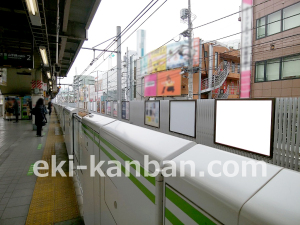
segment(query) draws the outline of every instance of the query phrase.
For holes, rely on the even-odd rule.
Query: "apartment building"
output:
[[[210,68],[212,67],[212,73],[217,74],[219,69],[220,70],[224,69],[227,64],[229,63],[230,69],[226,78],[221,87],[213,90],[211,94],[207,93],[206,94],[202,94],[201,98],[239,98],[240,90],[239,85],[240,87],[240,53],[239,49],[235,49],[227,47],[221,43],[216,42],[208,43],[203,44],[203,53],[204,59],[202,63],[202,80],[204,80],[209,76]],[[210,48],[213,51],[210,54]],[[197,83],[196,85],[197,89],[198,87]],[[211,62],[212,66],[210,66]]]
[[[261,4],[265,0],[253,0],[253,35],[252,56],[251,97],[255,98],[268,97],[300,97],[300,0],[288,0],[284,1],[280,0],[271,0],[265,3]]]

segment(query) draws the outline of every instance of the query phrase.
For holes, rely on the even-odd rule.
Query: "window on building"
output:
[[[235,64],[236,63],[232,62],[231,67],[231,72],[234,73],[235,73]]]
[[[208,52],[206,51],[204,51],[204,57],[207,57]]]
[[[265,62],[260,62],[256,63],[256,69],[255,78],[255,82],[259,82],[264,81],[264,76],[265,66]]]
[[[268,36],[274,34],[279,33],[281,30],[281,11],[277,11],[277,12],[271,14],[267,16],[267,24],[268,22],[267,30],[267,34]]]
[[[266,81],[279,80],[280,66],[280,59],[270,59],[272,60],[267,60],[266,67]]]
[[[283,30],[287,30],[295,27],[300,26],[300,1],[299,3],[292,5],[284,9],[283,10]]]
[[[295,77],[300,77],[300,55],[295,55],[293,56],[283,57],[282,62],[282,79],[285,79]]]
[[[218,52],[215,52],[215,69],[219,68],[218,67]]]
[[[237,73],[240,74],[240,64],[237,64]]]
[[[258,39],[262,38],[290,29],[300,26],[300,2],[297,3],[270,14],[256,20],[256,38]]]
[[[255,82],[268,81],[269,81],[294,78],[300,78],[300,54],[296,55],[293,55],[280,58],[272,59],[264,61],[258,62],[256,62],[255,78]]]
[[[257,26],[256,24],[257,28],[256,30],[257,34],[257,39],[265,37],[265,17],[261,18],[257,20]]]

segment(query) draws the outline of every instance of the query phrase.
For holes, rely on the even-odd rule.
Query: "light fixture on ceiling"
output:
[[[42,56],[43,63],[45,67],[48,67],[49,65],[47,54],[46,48],[42,46],[39,47],[39,48],[41,56]]]
[[[27,10],[28,8],[29,13],[33,15],[34,16],[38,13],[38,9],[36,0],[26,0]]]
[[[51,74],[48,70],[47,75],[48,79],[51,79]]]
[[[40,26],[42,25],[41,23],[41,19],[38,6],[37,0],[26,0],[26,4],[28,11],[28,12],[30,19],[32,25],[36,26]]]
[[[53,82],[49,81],[49,85],[52,85],[52,83]]]

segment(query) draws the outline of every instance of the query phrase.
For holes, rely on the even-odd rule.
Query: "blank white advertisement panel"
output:
[[[193,137],[195,137],[196,115],[196,101],[170,101],[170,131],[182,134]]]
[[[249,100],[216,100],[215,136],[215,143],[240,149],[267,156],[271,156],[272,151],[273,131],[273,113],[274,99]]]

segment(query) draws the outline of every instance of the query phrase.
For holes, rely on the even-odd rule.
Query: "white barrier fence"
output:
[[[144,121],[145,107],[145,101],[130,101],[130,113],[129,120],[120,120],[122,121],[164,133],[179,137],[212,147],[258,160],[262,160],[269,163],[287,168],[298,171],[300,171],[300,132],[297,131],[300,129],[300,98],[276,98],[275,118],[274,129],[273,159],[267,157],[220,145],[214,143],[214,133],[215,101],[214,99],[209,99],[197,100],[196,131],[196,137],[194,138],[172,132],[170,132],[169,125],[170,127],[169,120],[170,113],[169,104],[169,100],[160,100],[160,127],[157,128],[145,125]],[[235,123],[234,111],[232,112],[232,117],[228,118],[233,123]],[[106,114],[101,114],[93,111],[92,113],[98,114],[109,117],[115,118]],[[226,128],[224,128],[224,132],[226,132]]]
[[[248,170],[245,177],[242,171],[238,171],[234,177],[221,176],[217,177],[208,176],[209,164],[216,159],[222,165],[229,161],[233,161],[239,166],[244,162],[259,162],[240,155],[241,154],[254,158],[267,160],[263,157],[240,151],[226,148],[220,150],[215,147],[207,147],[214,144],[213,139],[214,104],[213,100],[199,100],[197,113],[198,121],[197,137],[192,138],[177,134],[171,136],[157,132],[162,132],[168,127],[167,123],[161,123],[160,128],[147,129],[110,118],[94,114],[83,118],[69,114],[70,109],[65,109],[61,106],[55,105],[56,111],[61,121],[61,125],[65,130],[65,134],[72,134],[73,147],[67,143],[68,152],[75,153],[74,164],[90,166],[89,155],[96,155],[96,164],[101,160],[116,160],[121,163],[120,166],[122,173],[127,172],[123,162],[135,160],[141,163],[141,169],[145,170],[142,158],[146,155],[160,164],[159,175],[152,178],[135,175],[136,167],[129,167],[130,178],[125,176],[112,178],[99,176],[91,177],[87,170],[77,169],[76,173],[78,178],[75,182],[81,191],[77,194],[80,207],[86,224],[150,224],[258,224],[299,224],[300,218],[299,210],[300,206],[300,173],[279,166],[266,164],[266,176],[262,176],[262,168],[258,169],[258,177],[251,177],[253,169]],[[287,131],[282,130],[282,127],[291,128],[292,121],[300,123],[294,110],[298,110],[297,105],[291,105],[291,101],[277,100],[276,109],[276,143],[288,136]],[[192,176],[192,170],[187,170],[186,176],[167,177],[160,174],[167,165],[161,163],[165,159],[170,160],[178,165],[181,161],[192,161],[196,166],[196,177]],[[291,131],[289,140],[295,141],[297,148],[297,130]],[[281,151],[284,142],[280,141],[281,147],[278,154],[273,154],[276,159],[288,153]],[[110,167],[106,162],[102,170],[107,174]],[[70,115],[75,126],[68,126],[68,119]],[[285,165],[284,161],[268,161],[272,163]],[[143,118],[132,119],[128,122],[143,120]],[[220,167],[216,167],[214,173],[220,172]],[[284,122],[282,118],[289,118],[292,120]],[[137,107],[139,104],[132,103],[132,108]],[[204,141],[204,145],[194,143]],[[149,172],[154,172],[153,168],[149,167]],[[161,113],[168,107],[162,107]],[[290,111],[285,107],[291,107]],[[173,136],[185,137],[185,139]],[[291,137],[294,133],[296,138]],[[289,111],[294,113],[289,115]]]

